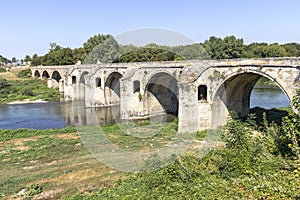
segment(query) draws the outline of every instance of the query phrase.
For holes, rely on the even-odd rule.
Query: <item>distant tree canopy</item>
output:
[[[109,35],[106,38],[101,41],[100,42],[98,45],[94,46],[92,50],[88,53],[87,53],[84,63],[90,64],[94,64],[98,62],[110,63],[114,62],[119,59],[120,53],[120,47],[118,43],[113,36]],[[87,40],[90,41],[92,43],[91,39]],[[98,39],[97,36],[96,39]],[[86,45],[88,44],[86,43],[85,43]],[[97,42],[93,43],[94,44]]]
[[[223,39],[213,36],[204,42],[204,47],[212,59],[227,59],[238,58],[242,57],[242,56],[244,52],[244,48],[243,39],[239,39],[234,36],[227,36]]]
[[[242,38],[237,38],[233,35],[222,38],[212,36],[203,43],[197,43],[189,45],[173,46],[163,46],[151,43],[145,46],[139,47],[132,45],[120,45],[111,34],[104,35],[102,34],[98,34],[91,37],[82,45],[84,46],[74,49],[61,47],[55,43],[50,43],[49,52],[41,57],[35,54],[31,57],[28,54],[23,61],[31,61],[31,66],[44,65],[69,65],[77,63],[79,61],[90,64],[101,62],[133,62],[156,61],[190,60],[217,59],[251,58],[282,57],[300,57],[300,44],[296,43],[279,44],[277,43],[270,44],[266,43],[256,43],[256,42],[246,45]],[[1,56],[0,56],[0,62],[11,62]]]
[[[0,64],[8,63],[12,63],[11,62],[10,60],[6,58],[1,55],[0,56]]]

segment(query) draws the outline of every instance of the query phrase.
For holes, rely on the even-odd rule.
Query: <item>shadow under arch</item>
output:
[[[240,72],[234,73],[227,77],[217,88],[218,88],[213,96],[212,117],[216,122],[217,125],[222,125],[226,123],[228,117],[231,117],[230,112],[231,110],[237,113],[239,117],[245,117],[249,114],[250,110],[250,99],[251,93],[258,80],[263,77],[264,77],[276,83],[276,84],[281,90],[285,95],[289,101],[291,106],[291,100],[287,94],[284,88],[274,79],[266,74],[261,73],[253,71],[248,71],[246,72]]]
[[[39,78],[40,77],[40,73],[37,69],[34,73],[34,77]]]
[[[122,74],[121,74],[118,72],[114,72],[110,73],[105,82],[104,89],[104,93],[107,105],[112,104],[118,104],[120,101],[120,79],[122,78]]]
[[[42,78],[50,78],[50,75],[49,74],[45,69],[42,74]]]
[[[79,90],[78,92],[79,96],[78,99],[81,100],[85,99],[85,76],[89,74],[87,73],[89,72],[85,71],[80,75],[79,79],[78,90]]]
[[[155,114],[161,114],[162,112],[173,115],[177,117],[178,117],[179,101],[178,99],[179,95],[178,82],[176,78],[168,73],[164,72],[159,72],[155,74],[149,79],[149,80],[145,88],[145,96],[146,106],[148,109],[150,115]]]
[[[59,72],[57,71],[55,71],[53,72],[51,78],[52,76],[52,79],[56,80],[58,83],[61,78],[61,76]]]

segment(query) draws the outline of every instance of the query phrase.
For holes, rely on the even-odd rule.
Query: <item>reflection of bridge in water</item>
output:
[[[60,105],[62,113],[62,117],[65,118],[66,123],[72,125],[78,126],[91,125],[102,125],[123,122],[128,121],[120,119],[120,107],[119,105],[103,107],[96,108],[94,107],[85,107],[85,101],[73,101],[71,102],[61,103]],[[151,119],[152,122],[161,123],[168,121],[173,121],[175,118],[170,115],[164,114],[162,115],[156,116]],[[136,121],[142,121],[150,119],[145,118],[146,119],[137,118]]]
[[[115,123],[120,121],[120,110],[119,106],[112,106],[97,108],[91,108],[85,107],[85,102],[83,101],[74,101],[72,102],[68,102],[61,104],[61,110],[63,110],[63,117],[65,118],[66,122],[66,123],[78,126],[85,125],[98,125]]]
[[[91,65],[53,66],[31,67],[33,76],[48,78],[48,87],[58,87],[64,95],[65,100],[69,101],[84,100],[85,107],[100,107],[120,105],[120,119],[146,118],[164,113],[173,114],[179,118],[179,132],[192,132],[209,128],[213,128],[226,122],[229,110],[234,110],[241,116],[245,116],[249,113],[250,97],[253,87],[261,77],[265,77],[275,82],[286,95],[290,102],[297,89],[300,88],[300,58],[269,58],[267,59],[247,59],[225,60],[155,62],[135,63],[118,63]],[[94,114],[87,111],[88,115]]]

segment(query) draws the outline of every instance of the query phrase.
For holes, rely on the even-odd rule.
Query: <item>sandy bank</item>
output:
[[[48,101],[42,100],[40,99],[31,101],[30,99],[24,99],[26,100],[15,101],[7,103],[8,104],[21,104],[36,103],[45,103]]]

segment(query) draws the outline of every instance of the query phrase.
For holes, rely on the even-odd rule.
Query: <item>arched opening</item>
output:
[[[120,79],[122,76],[121,74],[117,72],[112,72],[108,77],[105,82],[105,91],[104,89],[106,102],[108,104],[115,104],[119,103],[120,99]]]
[[[275,108],[290,107],[290,103],[284,92],[281,89],[275,82],[265,77],[261,77],[257,82],[254,87],[251,93],[250,100],[250,108],[261,107],[259,108],[270,109]]]
[[[72,76],[72,84],[76,84],[76,76]]]
[[[140,81],[137,80],[133,82],[133,93],[140,92]]]
[[[178,85],[177,84],[178,82],[175,77],[169,74],[164,72],[160,72],[160,73],[155,74],[149,81],[146,86],[145,91],[148,110],[150,115],[157,114],[155,113],[159,114],[162,112],[173,115],[177,117],[178,115],[178,109],[179,103],[178,99],[179,93]]]
[[[199,85],[198,88],[198,101],[207,101],[207,86],[205,85]]]
[[[43,78],[49,78],[50,77],[48,72],[45,70],[44,72],[43,70],[42,77]]]
[[[56,80],[58,83],[61,78],[61,76],[58,71],[54,71],[52,74],[52,78]]]
[[[34,74],[34,77],[39,78],[40,76],[40,74],[38,70],[36,70]]]
[[[79,89],[78,87],[79,91],[78,93],[79,95],[79,99],[81,100],[85,99],[85,76],[89,73],[85,71],[81,74],[79,81]]]
[[[250,109],[251,101],[253,101],[253,98],[250,98],[252,93],[255,91],[254,88],[256,84],[263,76],[260,74],[249,72],[244,72],[246,73],[241,73],[233,76],[227,79],[219,88],[217,92],[214,97],[212,119],[221,122],[225,123],[229,113],[229,111],[233,111],[237,113],[241,117],[246,117],[250,113]],[[275,108],[277,99],[273,99],[272,100],[270,96],[268,100],[269,108]],[[278,89],[281,88],[280,90],[283,95],[290,104],[290,102],[285,94],[285,92],[278,84],[273,81],[275,85],[277,85]],[[256,96],[258,103],[260,100],[260,96]],[[275,104],[271,101],[275,100]],[[268,79],[268,77],[264,77]]]
[[[84,77],[89,73],[85,71],[85,72],[82,73],[80,77],[79,83],[85,84],[85,78]]]
[[[96,78],[95,81],[96,87],[102,88],[101,87],[101,78]]]

